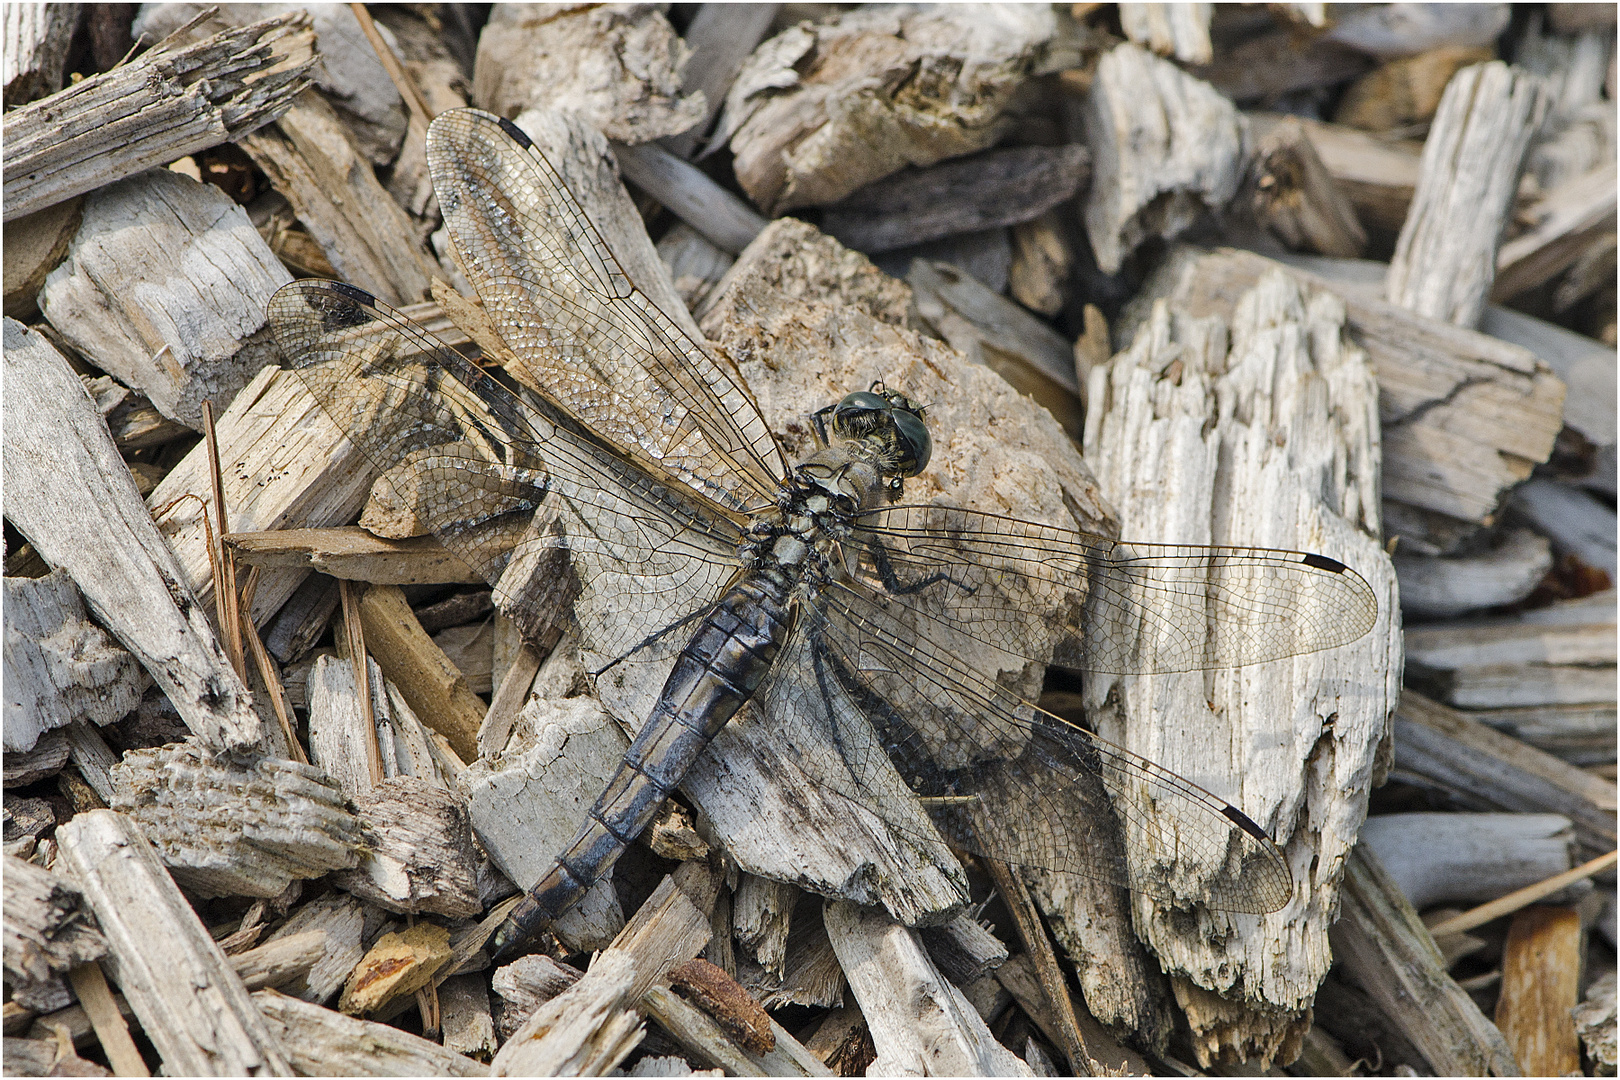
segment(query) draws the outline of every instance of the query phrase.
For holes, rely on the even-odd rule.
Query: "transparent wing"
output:
[[[336,282],[304,280],[280,288],[268,306],[269,319],[286,359],[326,411],[414,507],[423,523],[494,586],[496,601],[529,633],[573,609],[603,655],[616,656],[710,602],[735,571],[740,522],[682,486],[670,486],[590,437],[538,396],[510,389],[418,326],[362,291]],[[570,555],[578,582],[567,574]]]
[[[1095,672],[1123,674],[1186,671],[1239,666],[1314,652],[1355,641],[1373,627],[1378,602],[1364,579],[1333,559],[1305,553],[1267,549],[1131,543],[996,515],[933,505],[901,505],[861,515],[855,537],[845,546],[849,570],[857,581],[943,620],[996,648],[1042,663],[1055,662]],[[1042,629],[1032,634],[1027,614],[1039,613]]]
[[[1007,653],[998,664],[980,643],[918,614],[900,601],[852,583],[831,585],[822,595],[824,617],[809,612],[803,629],[808,642],[797,671],[772,680],[766,691],[768,708],[789,709],[821,726],[838,748],[841,764],[800,757],[809,770],[839,792],[876,808],[899,829],[914,828],[915,813],[896,796],[879,759],[884,756],[926,808],[936,831],[961,848],[1004,861],[1117,883],[1169,903],[1197,900],[1222,911],[1264,913],[1285,906],[1292,892],[1291,876],[1280,851],[1260,827],[1228,803],[1178,775],[1039,709],[985,670],[1018,671],[1023,660]],[[1124,857],[1126,837],[1135,857]]]
[[[770,502],[788,469],[753,399],[724,365],[693,340],[628,280],[612,253],[553,166],[514,124],[471,108],[442,113],[432,124],[427,138],[430,169],[445,221],[489,316],[514,354],[527,366],[529,381],[594,431],[639,460],[664,469],[709,498],[738,511]]]

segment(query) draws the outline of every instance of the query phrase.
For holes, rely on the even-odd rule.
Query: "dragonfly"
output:
[[[496,603],[528,635],[563,626],[575,635],[597,687],[651,672],[663,685],[645,716],[619,717],[639,733],[572,840],[490,939],[496,960],[515,954],[604,876],[730,719],[746,708],[767,724],[809,724],[824,751],[795,759],[810,779],[929,842],[1013,864],[1100,879],[1157,899],[1255,915],[1282,909],[1294,888],[1280,847],[1241,810],[1179,775],[1038,707],[1026,676],[1052,663],[1094,674],[1170,673],[1243,666],[1347,645],[1372,629],[1379,606],[1366,580],[1324,555],[1270,549],[1137,543],[953,505],[905,502],[905,481],[924,471],[933,453],[926,408],[897,387],[874,382],[810,413],[816,448],[792,463],[730,361],[659,309],[631,280],[546,153],[511,122],[473,108],[440,114],[427,132],[431,176],[451,239],[506,352],[504,369],[482,367],[363,291],[337,281],[299,280],[280,289],[268,309],[286,363],[437,537],[491,583]],[[1120,837],[1128,832],[1144,854],[1125,858]],[[1177,867],[1205,867],[1191,887]]]

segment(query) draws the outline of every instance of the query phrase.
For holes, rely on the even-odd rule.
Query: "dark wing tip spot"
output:
[[[1266,842],[1270,842],[1270,837],[1251,819],[1234,807],[1228,804],[1221,811],[1223,815],[1245,832],[1257,839]]]
[[[530,149],[533,145],[531,139],[514,123],[510,120],[503,117],[497,119],[500,126],[505,133],[525,149]]]
[[[358,303],[375,306],[377,302],[376,297],[362,289],[343,282],[330,282],[329,288],[334,292]]]
[[[1344,564],[1328,557],[1315,554],[1306,554],[1302,560],[1304,564],[1313,568],[1333,573],[1343,573],[1348,569]]]

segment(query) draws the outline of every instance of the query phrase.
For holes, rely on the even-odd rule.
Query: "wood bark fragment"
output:
[[[133,711],[150,680],[133,656],[88,619],[83,599],[69,575],[59,570],[43,578],[6,577],[4,584],[4,673],[5,679],[4,746],[7,751],[27,751],[43,732],[80,720],[106,725]]]
[[[108,809],[78,815],[56,831],[61,855],[81,885],[107,941],[115,977],[169,1073],[197,1075],[292,1075],[279,1041],[271,1035],[240,980],[132,820]]]
[[[442,1075],[453,1076],[485,1076],[488,1067],[473,1059],[392,1026],[353,1017],[268,990],[260,990],[251,998],[285,1049],[289,1063],[302,1075],[336,1074],[362,1076]]]
[[[5,8],[0,26],[0,43],[3,47],[5,72],[3,99],[6,107],[15,108],[36,99],[53,94],[62,88],[71,40],[80,23],[81,5],[74,3],[45,4],[11,4]]]
[[[130,1035],[128,1027],[120,1013],[99,964],[93,961],[73,969],[68,976],[76,996],[85,1008],[101,1046],[117,1076],[151,1076],[151,1074]]]
[[[657,144],[628,145],[623,143],[615,145],[614,154],[625,177],[675,214],[724,251],[734,254],[742,251],[765,226],[766,220],[741,199],[689,163]]]
[[[1423,169],[1386,278],[1385,295],[1393,303],[1427,316],[1469,328],[1477,326],[1496,274],[1498,243],[1517,188],[1526,148],[1551,103],[1541,78],[1514,70],[1497,61],[1460,70],[1448,86],[1424,146]]]
[[[390,585],[433,584],[477,584],[484,580],[430,535],[397,540],[385,539],[354,525],[328,528],[233,532],[225,539],[240,566],[258,566],[266,568],[308,568],[338,579]]]
[[[1573,836],[1569,820],[1557,814],[1427,813],[1402,813],[1371,816],[1360,831],[1360,842],[1369,847],[1417,911],[1440,904],[1471,905],[1491,900],[1570,868]]]
[[[1580,1074],[1580,1050],[1572,1014],[1578,1002],[1583,938],[1580,915],[1574,908],[1538,906],[1519,912],[1510,925],[1502,959],[1502,985],[1494,1019],[1527,1075],[1564,1076]]]
[[[1345,90],[1334,112],[1335,123],[1377,133],[1389,133],[1429,121],[1434,117],[1446,86],[1458,70],[1467,65],[1490,61],[1495,58],[1495,49],[1483,46],[1442,46],[1407,56],[1392,58],[1350,84]]]
[[[1588,988],[1581,1004],[1573,1012],[1576,1027],[1587,1056],[1593,1062],[1593,1075],[1611,1075],[1616,1068],[1616,975],[1611,972],[1595,980]]]
[[[27,322],[38,313],[37,298],[48,274],[63,260],[82,220],[83,197],[75,197],[7,223],[4,232],[4,265],[2,269],[4,285],[4,315]]]
[[[498,1045],[491,1017],[489,989],[480,974],[450,977],[438,987],[444,1048],[477,1060],[487,1060],[497,1051]]]
[[[1617,569],[1615,511],[1585,490],[1548,478],[1534,477],[1513,492],[1510,505],[1539,530],[1553,537],[1553,550],[1560,555],[1573,555],[1584,563],[1607,573],[1611,581],[1615,580]]]
[[[237,139],[284,113],[294,97],[309,85],[313,40],[307,13],[290,12],[243,27],[229,29],[190,46],[169,38],[135,60],[7,114],[4,123],[4,220],[8,221],[200,150]]]
[[[1086,136],[1092,159],[1093,177],[1084,212],[1086,228],[1098,266],[1106,273],[1118,272],[1128,255],[1148,237],[1175,238],[1205,213],[1224,207],[1236,193],[1243,174],[1243,124],[1231,102],[1205,83],[1128,42],[1109,51],[1099,63],[1086,110]]]
[[[1268,104],[1291,92],[1322,89],[1335,86],[1366,71],[1373,63],[1365,54],[1318,35],[1312,35],[1302,48],[1299,33],[1292,27],[1259,35],[1223,50],[1212,64],[1194,69],[1194,73],[1234,101]]]
[[[307,1001],[317,1004],[327,1001],[345,984],[350,973],[363,956],[362,935],[364,920],[363,907],[359,900],[345,894],[331,893],[302,906],[264,942],[269,945],[282,939],[317,932],[324,938],[323,954],[302,977],[302,981],[279,989]]]
[[[657,250],[668,271],[678,293],[689,311],[697,312],[720,280],[735,262],[733,256],[713,243],[686,222],[679,222],[658,241]]]
[[[297,934],[281,936],[230,957],[232,965],[249,990],[284,987],[288,984],[304,980],[314,965],[326,956],[327,936],[323,931],[311,929]]]
[[[62,994],[61,976],[78,965],[93,961],[106,954],[107,947],[80,889],[67,878],[8,854],[4,857],[3,951],[6,982],[17,1002],[36,1011]]]
[[[225,751],[251,750],[260,744],[265,732],[247,691],[227,661],[177,561],[154,525],[96,410],[62,357],[40,337],[9,318],[5,323],[5,416],[4,467],[9,493],[5,513],[49,562],[73,575],[93,615],[139,659],[191,729],[212,746]]]

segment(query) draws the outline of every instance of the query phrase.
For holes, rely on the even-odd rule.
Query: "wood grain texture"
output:
[[[1578,1003],[1583,941],[1580,913],[1572,907],[1535,906],[1518,913],[1510,924],[1502,960],[1502,985],[1495,1014],[1496,1023],[1528,1076],[1565,1076],[1580,1073],[1580,1048],[1571,1012]]]

